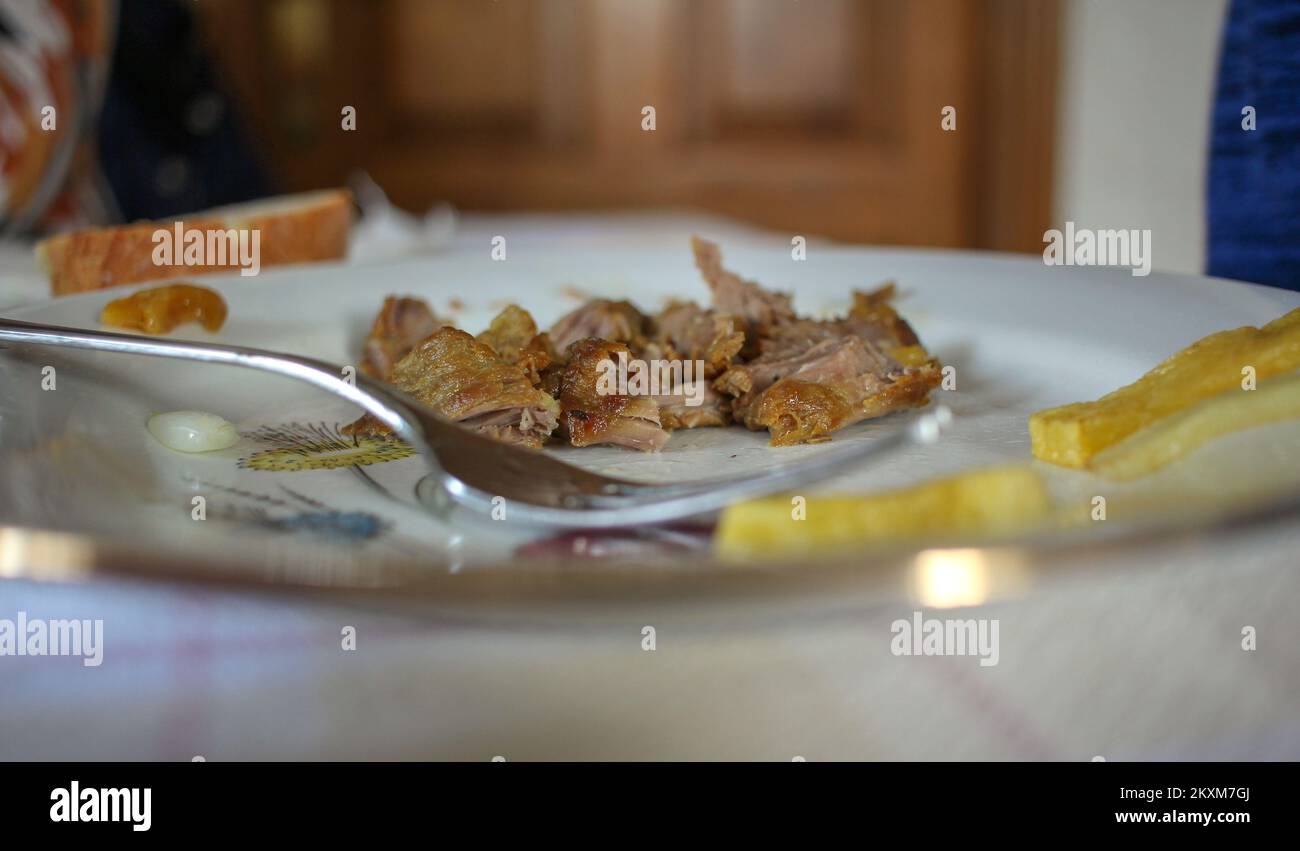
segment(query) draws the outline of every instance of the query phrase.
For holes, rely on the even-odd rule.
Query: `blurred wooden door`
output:
[[[1038,250],[1049,218],[1058,11],[1053,0],[229,0],[202,6],[233,81],[282,176],[294,187],[337,184],[354,168],[367,169],[400,204],[417,209],[442,199],[472,209],[682,206],[709,209],[789,232],[871,242]],[[356,130],[342,129],[339,112],[347,105],[356,109]],[[947,107],[956,127],[943,127]]]

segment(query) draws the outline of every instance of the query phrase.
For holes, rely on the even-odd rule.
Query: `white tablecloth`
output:
[[[699,610],[669,603],[593,622],[443,609],[437,613],[385,613],[370,607],[200,586],[178,587],[119,581],[67,586],[0,580],[0,617],[104,619],[103,663],[89,668],[76,658],[0,656],[0,758],[219,760],[271,758],[638,759],[1058,759],[1295,759],[1300,757],[1300,633],[1293,610],[1300,593],[1300,528],[1291,523],[1243,538],[1221,539],[1158,557],[1138,553],[1093,574],[1074,572],[1020,599],[961,612],[959,616],[999,619],[1000,663],[982,668],[973,657],[897,657],[890,652],[891,622],[911,616],[912,607],[803,603],[764,617],[731,617],[727,606]],[[681,234],[699,228],[731,240],[757,237],[753,232],[675,217],[535,217],[464,219],[445,250],[463,250],[507,226],[515,237],[589,250],[601,241],[680,244]],[[0,304],[39,298],[39,288],[6,262]],[[642,627],[656,626],[656,650],[642,649]],[[1257,649],[1242,649],[1242,629],[1254,627]],[[341,632],[355,627],[356,650],[343,650]]]

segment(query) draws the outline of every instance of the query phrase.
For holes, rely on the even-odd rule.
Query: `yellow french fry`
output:
[[[1233,432],[1300,417],[1300,374],[1290,374],[1260,383],[1254,390],[1234,389],[1206,400],[1144,428],[1092,458],[1088,468],[1107,479],[1125,481],[1139,478],[1165,466],[1214,439]]]
[[[1260,328],[1246,327],[1213,334],[1174,354],[1138,380],[1095,401],[1073,404],[1034,413],[1028,422],[1034,457],[1051,463],[1076,468],[1086,467],[1093,456],[1145,427],[1215,395],[1241,387],[1245,375],[1259,381],[1300,368],[1300,309],[1296,309]]]
[[[1027,464],[986,468],[896,491],[867,495],[825,495],[772,497],[734,505],[723,511],[714,541],[715,551],[724,558],[752,559],[859,546],[879,542],[979,534],[1006,534],[1022,530],[1051,515],[1051,503],[1043,483]]]

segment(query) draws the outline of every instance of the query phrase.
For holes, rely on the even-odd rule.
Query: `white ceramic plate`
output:
[[[414,501],[413,488],[423,472],[418,459],[362,452],[337,441],[337,427],[356,418],[356,409],[302,385],[242,370],[136,357],[16,347],[0,355],[0,523],[93,533],[143,548],[171,546],[214,557],[247,546],[327,547],[342,552],[415,558],[435,571],[518,561],[538,551],[537,533],[502,520],[442,522],[424,513]],[[845,474],[822,491],[872,491],[988,464],[1029,458],[1026,418],[1040,408],[1099,396],[1138,377],[1167,355],[1212,331],[1268,321],[1300,304],[1296,293],[1217,280],[1157,274],[1142,278],[1117,270],[1046,267],[1036,258],[967,253],[817,248],[802,262],[783,251],[725,250],[726,266],[774,288],[793,291],[799,311],[822,316],[846,309],[851,290],[895,279],[902,294],[897,306],[942,361],[956,368],[957,389],[937,394],[956,413],[956,425],[945,440]],[[650,311],[672,298],[709,299],[685,244],[679,252],[513,253],[505,263],[460,256],[373,266],[309,266],[267,271],[257,278],[204,278],[229,301],[229,320],[216,336],[186,325],[175,336],[298,353],[342,364],[354,363],[379,301],[388,293],[419,295],[467,330],[477,333],[509,301],[529,309],[543,327],[590,295],[631,299]],[[1116,489],[1079,472],[1042,468],[1059,499],[1085,501],[1100,489],[1134,505],[1211,503],[1295,485],[1300,430],[1287,423],[1220,440],[1133,489]],[[620,476],[667,480],[711,476],[783,463],[826,447],[768,448],[765,435],[734,428],[676,432],[662,453],[645,455],[613,448],[558,449],[567,459]],[[151,413],[178,409],[213,411],[236,423],[244,437],[234,448],[202,455],[180,455],[159,445],[144,428]],[[15,319],[93,328],[102,305],[137,288],[118,288],[7,312]],[[645,554],[627,537],[592,542],[567,537],[563,545],[591,555]],[[838,432],[835,442],[867,440],[898,425],[903,413]],[[655,535],[656,545],[707,549],[707,533]],[[48,366],[54,368],[54,389],[42,389]]]

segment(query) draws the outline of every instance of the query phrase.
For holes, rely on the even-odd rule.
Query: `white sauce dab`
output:
[[[234,425],[218,415],[199,411],[176,411],[154,415],[150,418],[147,426],[150,433],[163,445],[175,451],[190,453],[206,452],[227,448],[238,442],[239,435]]]

